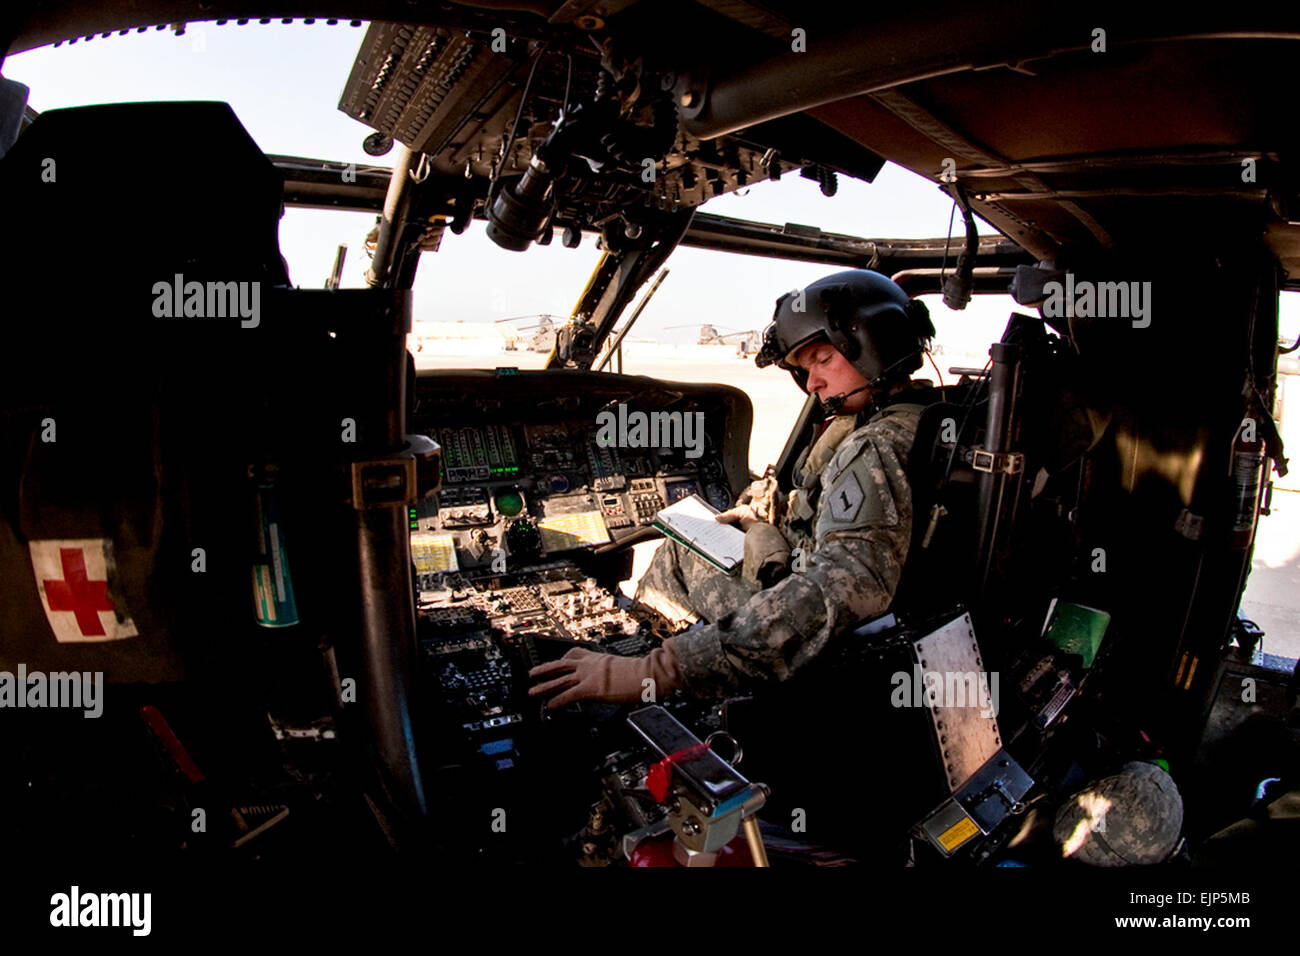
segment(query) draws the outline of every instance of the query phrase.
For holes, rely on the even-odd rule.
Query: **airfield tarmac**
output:
[[[753,403],[754,421],[750,442],[750,468],[757,474],[777,459],[805,398],[788,374],[776,368],[758,369],[751,358],[738,359],[736,346],[673,345],[647,342],[624,342],[623,373],[683,382],[721,382],[742,389]],[[1275,488],[1270,516],[1260,518],[1251,574],[1241,612],[1266,631],[1262,649],[1271,654],[1294,658],[1300,656],[1300,492]],[[423,349],[415,353],[417,368],[543,368],[545,354],[528,351],[506,351],[489,342],[459,341],[423,341]],[[955,379],[946,373],[949,367],[982,367],[988,356],[951,353],[938,357],[946,382]],[[660,542],[637,544],[632,578],[638,580]],[[935,378],[934,369],[928,366],[917,377]],[[632,584],[624,581],[623,590],[630,595]]]

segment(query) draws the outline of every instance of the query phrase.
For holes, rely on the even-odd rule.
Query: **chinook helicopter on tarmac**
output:
[[[747,358],[758,354],[761,346],[761,332],[757,330],[735,330],[724,327],[725,331],[720,331],[718,326],[708,323],[698,325],[699,331],[698,345],[726,345],[733,339],[737,341],[737,357]],[[670,326],[666,329],[684,328],[689,326]]]
[[[1287,464],[1278,423],[1279,293],[1300,289],[1300,175],[1289,79],[1300,37],[1296,18],[1253,8],[1183,8],[1177,20],[1122,4],[1090,5],[1085,14],[1030,3],[825,8],[787,2],[512,0],[431,4],[319,2],[263,4],[265,17],[370,20],[337,107],[371,128],[387,168],[263,154],[225,103],[161,101],[31,112],[19,84],[4,80],[0,135],[7,301],[40,304],[6,316],[0,445],[0,825],[6,845],[145,859],[429,859],[456,866],[840,865],[950,869],[1156,865],[1170,873],[1212,861],[1247,871],[1296,846],[1281,809],[1299,788],[1295,661],[1259,653],[1260,633],[1238,615],[1260,512]],[[713,706],[669,696],[631,709],[584,702],[547,714],[528,693],[527,670],[576,646],[644,655],[659,637],[619,593],[635,544],[660,537],[656,513],[691,494],[725,510],[748,485],[752,405],[741,390],[603,372],[626,308],[678,245],[876,271],[960,310],[975,296],[1010,293],[1019,305],[983,369],[967,369],[924,414],[909,465],[917,518],[903,580],[917,583],[885,619],[858,624],[785,685]],[[459,235],[474,219],[502,249],[598,240],[602,257],[539,370],[415,370],[405,347],[414,274],[446,230]],[[842,176],[871,182],[890,160],[949,193],[961,225],[955,238],[860,237],[707,215],[700,204],[763,179],[808,176],[832,197]],[[143,0],[134,4],[16,4],[0,13],[0,52],[201,20],[236,27],[255,5]],[[276,242],[284,205],[360,210],[380,216],[366,290],[293,288]],[[650,415],[704,416],[698,450],[597,443],[597,416],[619,404]],[[822,415],[810,397],[773,472],[783,487]],[[184,162],[140,166],[135,148],[161,135],[184,149]],[[97,720],[48,704],[75,698],[102,710]]]
[[[527,340],[526,348],[531,351],[548,354],[554,349],[557,325],[552,320],[558,317],[547,314],[540,314],[535,316],[501,319],[497,323],[509,323],[529,321],[530,325],[512,326],[513,331],[522,339],[522,333],[529,332],[533,333]],[[506,348],[510,349],[518,348],[512,341]]]

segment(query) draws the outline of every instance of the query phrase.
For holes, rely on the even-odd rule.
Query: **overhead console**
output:
[[[581,242],[581,230],[601,230],[607,250],[625,247],[635,231],[656,221],[655,215],[699,207],[714,197],[796,170],[833,196],[840,172],[871,182],[883,166],[883,159],[825,123],[797,114],[740,132],[700,141],[680,128],[679,97],[680,62],[696,60],[711,49],[712,28],[696,21],[709,12],[691,8],[699,37],[684,38],[677,19],[650,4],[620,12],[618,28],[595,43],[588,29],[567,30],[561,22],[512,22],[504,9],[454,27],[455,14],[448,10],[445,25],[372,22],[338,100],[340,111],[377,131],[364,142],[370,155],[383,156],[398,141],[419,156],[425,214],[444,214],[453,233],[461,233],[472,216],[490,219],[489,235],[506,248],[523,249],[533,241],[549,243],[557,231],[569,247]],[[659,34],[671,56],[625,58],[619,51]],[[549,157],[538,167],[531,160],[540,153]],[[488,199],[488,183],[502,186]],[[535,180],[545,167],[546,186]]]
[[[724,510],[748,482],[747,439],[752,419],[751,403],[741,391],[727,386],[672,383],[642,377],[564,370],[528,371],[502,369],[490,371],[421,372],[418,377],[410,428],[437,441],[442,449],[442,489],[411,510],[412,552],[421,589],[435,584],[436,575],[462,570],[517,571],[578,551],[604,552],[654,535],[649,528],[659,508],[695,493]]]

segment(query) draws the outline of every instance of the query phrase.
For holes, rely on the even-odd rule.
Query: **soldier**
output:
[[[904,471],[923,404],[932,398],[930,383],[909,381],[934,331],[926,307],[884,276],[864,269],[833,274],[779,300],[755,363],[786,368],[804,392],[816,394],[828,417],[794,467],[791,493],[781,496],[770,468],[719,520],[737,522],[746,535],[741,574],[721,573],[674,540],[664,541],[639,586],[635,597],[675,623],[708,622],[671,637],[644,658],[623,658],[575,648],[560,659],[532,669],[531,678],[552,678],[531,688],[533,695],[551,695],[550,708],[586,698],[628,703],[644,701],[647,686],[660,695],[681,687],[697,697],[725,697],[761,681],[784,680],[818,655],[832,637],[888,610],[908,551],[912,526],[911,493]]]

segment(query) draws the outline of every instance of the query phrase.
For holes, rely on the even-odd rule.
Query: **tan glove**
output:
[[[738,524],[741,530],[747,532],[753,525],[762,521],[749,504],[739,504],[726,511],[719,513],[713,517],[717,522]]]
[[[775,475],[775,469],[770,465],[763,476],[753,481],[737,500],[737,505],[748,505],[757,519],[774,525],[779,524],[785,503],[785,496],[779,489]]]
[[[585,698],[620,703],[657,702],[671,691],[685,686],[671,645],[663,645],[644,657],[629,658],[574,647],[560,659],[531,668],[528,676],[533,679],[558,675],[553,679],[530,688],[529,696],[558,694],[547,701],[547,708],[554,709]],[[652,695],[644,693],[648,689],[652,690]]]

